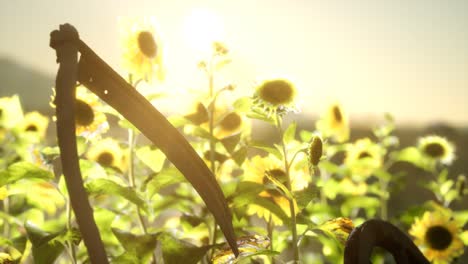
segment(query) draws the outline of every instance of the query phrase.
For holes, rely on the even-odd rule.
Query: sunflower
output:
[[[421,220],[418,217],[411,227],[409,233],[415,238],[415,242],[429,261],[435,264],[447,264],[451,263],[452,259],[457,257],[463,254],[463,243],[460,237],[461,229],[458,223],[452,219],[448,211],[437,210],[430,212],[425,212]]]
[[[270,112],[275,112],[278,110],[286,110],[293,107],[294,101],[296,97],[297,92],[295,86],[289,81],[285,79],[270,79],[262,82],[256,89],[254,96],[254,101],[259,105],[263,107]]]
[[[121,171],[125,171],[126,167],[126,158],[124,152],[117,141],[111,138],[106,138],[99,141],[95,144],[91,146],[86,155],[87,159],[95,161],[104,167],[109,167],[117,169]]]
[[[220,139],[237,134],[243,132],[248,133],[250,130],[250,124],[249,120],[242,115],[237,112],[233,111],[226,114],[222,115],[216,125],[215,131],[215,137]]]
[[[378,145],[374,143],[368,138],[364,138],[358,140],[353,144],[349,146],[346,152],[345,164],[349,167],[353,177],[361,178],[365,178],[369,176],[382,166],[383,162],[384,150]]]
[[[25,114],[24,118],[22,121],[21,126],[21,130],[28,133],[32,133],[38,135],[40,139],[41,138],[44,138],[48,126],[49,120],[46,116],[45,116],[36,111],[32,112],[30,112]]]
[[[109,128],[105,114],[100,110],[101,104],[98,97],[87,90],[86,87],[80,85],[76,88],[75,113],[75,117],[76,135],[83,136],[90,138],[102,133],[106,132]],[[54,94],[51,98],[51,106],[55,108],[55,90],[53,90]]]
[[[325,114],[317,123],[317,128],[325,135],[332,137],[336,142],[343,143],[349,139],[350,130],[348,117],[342,106],[338,103],[334,103],[329,106]]]
[[[453,144],[446,139],[442,137],[434,135],[430,135],[432,136],[427,136],[419,139],[418,146],[423,156],[432,161],[438,161],[443,164],[450,165],[455,158],[455,148]]]
[[[272,156],[261,157],[257,155],[250,159],[245,161],[243,165],[244,167],[244,180],[266,185],[271,185],[273,184],[267,175],[268,174],[284,185],[287,183],[287,176],[281,161]],[[269,199],[276,203],[288,216],[290,216],[289,201],[277,188],[270,188],[260,193],[259,195]],[[295,166],[293,165],[290,172],[291,182],[291,188],[293,192],[301,190],[307,187],[308,183],[308,175],[306,171],[300,170]],[[268,221],[271,215],[274,224],[280,225],[282,224],[282,220],[268,210],[260,206],[252,204],[248,206],[247,214],[251,215],[256,214],[261,217]]]
[[[14,95],[10,97],[4,97],[0,98],[0,126],[8,129],[17,126],[23,118],[23,112],[20,101],[18,95]]]
[[[164,69],[162,65],[163,50],[162,49],[160,38],[156,33],[157,26],[153,17],[146,17],[144,18],[127,18],[121,20],[121,39],[123,48],[122,61],[123,67],[137,80],[143,79],[150,81],[156,76],[159,80],[164,80]]]

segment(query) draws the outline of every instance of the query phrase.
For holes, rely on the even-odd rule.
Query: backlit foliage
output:
[[[219,85],[214,81],[231,61],[230,50],[222,42],[215,42],[210,56],[200,61],[198,67],[209,85],[194,98],[191,110],[168,116],[169,121],[182,132],[215,175],[229,204],[241,254],[237,260],[225,242],[213,219],[197,193],[158,148],[148,143],[132,125],[82,86],[77,87],[76,117],[78,149],[84,182],[109,259],[113,263],[285,263],[295,259],[307,263],[342,263],[344,243],[352,229],[368,219],[377,218],[388,220],[409,233],[428,259],[436,263],[450,263],[463,253],[468,241],[468,232],[464,228],[468,220],[468,210],[456,210],[450,207],[467,194],[466,177],[453,174],[450,166],[457,155],[451,140],[434,135],[425,135],[411,146],[400,148],[393,121],[389,116],[365,138],[351,139],[350,121],[341,103],[333,103],[310,130],[295,122],[295,101],[301,92],[290,80],[281,78],[266,80],[253,88],[248,96],[235,96],[235,85]],[[36,112],[24,113],[18,96],[0,98],[0,263],[85,263],[88,257],[72,211],[60,164],[60,156],[50,118]],[[126,21],[123,29],[124,65],[129,74],[128,81],[134,86],[153,79],[163,80],[162,46],[152,19]],[[387,203],[391,197],[398,194],[398,188],[410,177],[416,177],[433,196],[431,201],[408,205],[406,209],[389,215]],[[258,139],[252,124],[268,125],[276,140]],[[395,165],[404,163],[425,171],[425,177],[411,174]],[[383,263],[384,253],[374,255],[374,263]],[[158,98],[158,91],[147,98]]]

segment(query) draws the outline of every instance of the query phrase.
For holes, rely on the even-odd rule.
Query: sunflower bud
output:
[[[309,151],[309,157],[310,163],[314,165],[315,166],[317,166],[319,162],[321,157],[322,157],[323,145],[321,138],[317,136],[314,136],[310,144]]]

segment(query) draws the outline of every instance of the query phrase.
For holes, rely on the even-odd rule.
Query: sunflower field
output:
[[[315,121],[314,129],[306,130],[294,117],[300,110],[296,102],[301,93],[292,80],[281,77],[262,80],[253,87],[250,96],[234,97],[235,85],[219,85],[215,82],[232,60],[229,47],[220,42],[214,42],[209,56],[195,65],[206,80],[207,86],[193,93],[191,105],[182,107],[186,112],[167,115],[169,122],[182,133],[213,174],[222,191],[232,215],[232,222],[240,254],[236,257],[226,241],[213,216],[191,184],[158,147],[150,142],[136,127],[82,84],[76,85],[75,120],[79,165],[95,220],[110,263],[216,263],[343,263],[345,243],[352,230],[368,220],[377,218],[390,222],[408,235],[430,263],[443,264],[458,263],[468,244],[468,209],[459,205],[468,194],[466,175],[453,175],[451,166],[457,155],[456,146],[447,138],[434,134],[421,135],[413,145],[401,147],[392,115],[386,115],[383,122],[369,131],[370,137],[352,139],[349,116],[341,103],[335,102]],[[24,112],[20,96],[0,97],[0,263],[89,263],[90,259],[71,204],[63,173],[55,131],[55,117],[49,117],[37,112]],[[161,41],[150,18],[129,22],[122,35],[124,46],[121,63],[128,73],[125,80],[155,106],[161,98],[172,100],[177,105],[177,98],[167,98],[163,90],[147,89],[146,83],[158,84],[164,81],[165,71]],[[400,192],[411,175],[408,168],[416,169],[430,176],[419,180],[419,186],[433,198],[423,203],[409,204],[401,211],[389,214],[389,200]],[[372,255],[372,263],[394,263],[389,252],[376,249]],[[259,124],[272,132],[273,138],[265,141],[254,134]],[[56,107],[55,91],[51,91],[50,107]]]

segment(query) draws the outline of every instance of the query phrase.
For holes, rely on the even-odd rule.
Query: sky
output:
[[[219,85],[234,81],[240,94],[252,95],[256,83],[263,78],[287,77],[293,81],[299,91],[298,106],[303,112],[317,115],[323,112],[327,105],[336,101],[341,102],[353,118],[362,120],[379,118],[386,112],[392,113],[399,122],[418,124],[430,122],[445,122],[456,125],[468,126],[468,0],[436,0],[389,1],[367,0],[237,0],[233,1],[211,0],[155,0],[149,1],[95,0],[66,1],[52,0],[0,0],[0,56],[6,56],[51,75],[57,71],[54,51],[48,47],[49,33],[67,21],[77,28],[82,39],[122,75],[126,74],[120,66],[119,17],[134,16],[154,16],[158,23],[167,54],[168,78],[164,88],[186,96],[186,89],[205,89],[203,80],[195,66],[203,56],[202,42],[212,37],[225,42],[231,52],[233,63],[218,77]]]

